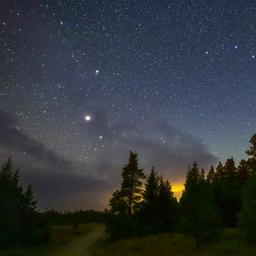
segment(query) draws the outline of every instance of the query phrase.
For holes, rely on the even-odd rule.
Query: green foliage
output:
[[[137,155],[132,152],[130,152],[129,160],[127,165],[123,168],[122,176],[122,180],[120,192],[123,201],[126,202],[127,206],[127,211],[129,215],[132,215],[137,206],[137,203],[141,200],[142,186],[142,181],[145,177],[143,170],[138,168],[138,160]]]
[[[110,209],[108,213],[108,219],[106,223],[106,231],[111,234],[112,238],[122,237],[131,235],[136,233],[136,222],[134,216],[138,208],[142,195],[142,181],[145,177],[143,170],[138,168],[138,160],[137,155],[132,152],[130,152],[128,164],[124,166],[122,174],[122,181],[120,190],[114,192],[109,204],[110,205]]]
[[[250,173],[256,173],[256,134],[255,134],[251,137],[250,142],[250,146],[248,150],[246,152],[249,157],[248,162],[247,160],[248,168]]]
[[[171,187],[168,181],[163,179],[162,177],[158,177],[153,167],[145,183],[145,190],[143,194],[143,199],[140,210],[138,211],[137,216],[140,226],[140,231],[144,234],[153,234],[161,232],[168,232],[174,229],[176,223],[178,210],[178,203],[171,190]]]
[[[0,173],[0,243],[0,247],[6,247],[17,244],[37,243],[47,239],[47,231],[43,228],[41,220],[39,215],[36,210],[36,202],[33,195],[32,187],[30,186],[25,190],[20,186],[19,181],[19,175],[18,170],[14,171],[12,161],[10,157],[7,162],[2,166]]]
[[[256,177],[255,175],[251,177],[250,177],[245,187],[244,191],[243,202],[243,206],[241,211],[239,214],[239,227],[244,237],[248,242],[255,243],[256,241]]]
[[[135,238],[123,239],[113,242],[103,240],[99,241],[93,246],[91,255],[96,256],[141,256],[145,255],[150,256],[166,255],[177,256],[222,256],[226,255],[239,256],[256,256],[256,246],[249,246],[241,240],[237,229],[224,229],[218,242],[203,244],[199,251],[194,247],[194,240],[189,236],[176,233],[177,234],[164,234],[152,235],[141,238]]]
[[[213,197],[212,192],[202,173],[200,172],[196,163],[194,163],[187,173],[185,184],[185,189],[180,200],[180,227],[183,232],[193,235],[196,241],[196,246],[199,248],[204,241],[210,240],[216,237],[219,232],[220,226],[220,219],[218,209]]]

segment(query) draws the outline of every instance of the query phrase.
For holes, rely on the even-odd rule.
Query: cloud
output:
[[[5,148],[12,151],[15,159],[15,165],[19,166],[21,176],[22,180],[25,184],[32,183],[36,195],[42,208],[53,208],[61,210],[80,208],[90,208],[92,207],[97,209],[102,207],[101,200],[103,194],[108,192],[110,185],[105,181],[94,177],[85,170],[81,170],[75,166],[72,162],[66,160],[52,151],[42,144],[36,141],[26,134],[17,128],[18,124],[17,120],[11,115],[5,112],[0,109],[0,147]],[[23,152],[26,152],[25,156]]]
[[[33,158],[40,161],[44,163],[44,165],[53,166],[62,168],[65,167],[65,168],[70,167],[71,163],[60,157],[46,147],[42,144],[36,141],[21,131],[18,127],[18,123],[16,119],[11,115],[5,112],[0,109],[0,145],[5,146],[12,150],[20,152],[24,152],[29,155]]]
[[[27,134],[17,128],[19,124],[13,116],[5,112],[0,109],[0,148],[6,148],[12,151],[15,158],[16,165],[20,167],[22,179],[25,184],[32,183],[36,195],[42,208],[53,208],[61,210],[67,209],[90,208],[101,209],[107,206],[107,203],[112,192],[120,185],[122,166],[126,164],[128,155],[130,150],[139,154],[140,164],[147,173],[153,165],[161,173],[166,177],[170,178],[172,183],[182,180],[187,170],[187,166],[196,160],[201,167],[207,168],[212,164],[216,163],[217,159],[200,140],[190,134],[186,134],[175,128],[165,123],[145,123],[144,126],[136,126],[128,122],[124,123],[109,123],[107,114],[103,111],[94,112],[92,121],[83,128],[85,133],[91,137],[98,138],[99,135],[104,136],[103,142],[105,146],[100,148],[95,154],[95,161],[92,157],[85,163],[80,163],[68,161],[45,146],[41,143],[36,141]],[[22,152],[26,152],[25,156]]]
[[[142,127],[137,127],[128,123],[119,123],[110,125],[107,121],[107,115],[103,115],[103,111],[100,115],[96,115],[97,121],[93,122],[89,128],[92,135],[97,136],[98,132],[97,128],[99,123],[105,136],[104,143],[104,150],[100,150],[98,157],[101,161],[102,166],[95,170],[99,172],[99,176],[105,174],[113,180],[119,181],[117,177],[120,177],[120,163],[126,163],[129,151],[131,150],[137,153],[146,172],[153,166],[166,176],[170,178],[174,181],[179,181],[183,179],[187,170],[188,165],[190,165],[195,161],[203,168],[209,168],[210,165],[216,163],[218,159],[209,150],[202,141],[191,134],[187,134],[163,122],[161,123],[154,123],[148,122]],[[104,169],[104,165],[108,167]]]

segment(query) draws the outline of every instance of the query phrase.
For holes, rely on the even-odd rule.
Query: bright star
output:
[[[85,115],[85,120],[86,122],[90,122],[91,120],[91,116],[89,115]]]
[[[99,70],[97,69],[95,72],[96,77],[99,73]]]

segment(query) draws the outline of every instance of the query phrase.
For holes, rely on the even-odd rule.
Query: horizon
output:
[[[78,0],[45,1],[3,1],[0,5],[0,43],[1,53],[0,78],[0,159],[1,163],[11,156],[16,167],[20,168],[22,183],[27,184],[32,183],[36,197],[43,208],[68,209],[105,209],[113,192],[120,185],[122,168],[126,164],[130,149],[138,154],[140,166],[148,173],[153,165],[157,171],[169,180],[175,193],[179,196],[188,166],[195,162],[207,171],[212,166],[233,156],[237,165],[241,159],[247,158],[245,152],[248,148],[250,138],[255,132],[256,88],[256,46],[255,5],[253,1],[231,3],[223,1],[153,1],[96,1],[86,2]]]

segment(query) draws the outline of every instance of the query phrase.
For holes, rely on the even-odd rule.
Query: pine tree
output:
[[[200,248],[201,244],[205,241],[212,239],[219,233],[220,221],[218,210],[212,194],[212,192],[204,178],[200,172],[196,163],[194,163],[191,169],[190,167],[186,176],[185,186],[185,190],[184,190],[180,200],[180,227],[183,232],[193,235],[195,239],[197,248]]]
[[[10,157],[7,162],[2,165],[0,175],[0,235],[0,247],[5,247],[19,242],[21,237],[20,228],[20,212],[22,200],[23,191],[21,187],[19,187],[18,183],[19,181],[18,170],[14,171],[12,161]]]
[[[134,214],[138,208],[142,195],[142,181],[145,177],[143,170],[138,168],[138,161],[137,154],[130,152],[128,164],[124,166],[122,174],[122,179],[121,188],[113,193],[113,195],[110,201],[110,209],[108,213],[109,218],[106,224],[106,231],[110,234],[112,238],[116,238],[127,237],[133,235],[137,232],[137,228],[136,224],[134,220]]]
[[[211,184],[215,181],[216,177],[216,174],[213,166],[211,166],[209,171],[207,175],[207,181]]]
[[[159,223],[160,221],[160,231],[162,232],[169,231],[167,232],[172,231],[175,229],[178,213],[178,204],[177,200],[174,196],[171,186],[168,180],[164,180],[162,176],[160,179],[159,188],[158,201],[157,199],[158,204],[157,204]]]
[[[138,212],[137,217],[141,227],[141,232],[146,234],[155,233],[158,231],[158,205],[159,183],[159,178],[154,168],[152,168],[150,173],[147,177],[145,185],[145,189],[143,193],[142,201]]]
[[[127,207],[128,215],[132,215],[134,210],[135,207],[136,209],[137,203],[141,200],[142,192],[142,184],[143,186],[142,180],[145,179],[145,174],[144,176],[143,170],[138,168],[138,160],[137,155],[132,152],[130,152],[129,160],[127,165],[123,168],[122,177],[122,182],[120,191],[122,199],[123,200],[127,203]]]
[[[250,142],[250,146],[248,150],[247,149],[246,153],[249,157],[247,164],[248,164],[248,168],[250,173],[256,173],[256,134],[255,134],[251,137]]]
[[[241,183],[238,177],[237,170],[234,159],[230,158],[225,162],[224,169],[224,176],[222,180],[221,181],[221,202],[220,207],[222,211],[223,219],[227,227],[233,227],[237,226],[237,215],[241,208],[242,194],[242,190]]]
[[[34,196],[31,184],[25,191],[19,183],[19,174],[18,170],[14,171],[14,170],[11,158],[9,158],[7,162],[3,164],[0,173],[0,247],[4,247],[21,244],[39,242],[43,239],[47,239],[47,231],[41,229],[42,227],[38,221],[38,214],[36,210],[37,206],[37,202],[34,200]]]
[[[143,194],[143,199],[138,215],[139,221],[145,234],[152,234],[164,232],[168,232],[173,231],[177,220],[178,210],[178,203],[171,189],[171,185],[169,184],[168,180],[164,180],[162,176],[160,178],[152,167],[152,169],[145,184],[145,190]]]
[[[247,241],[253,244],[255,244],[256,240],[256,176],[254,175],[249,178],[249,179],[246,184],[244,191],[243,198],[243,204],[242,209],[238,216],[239,216],[239,228],[245,239]]]
[[[248,162],[246,160],[242,159],[239,164],[238,169],[238,176],[240,180],[240,181],[245,182],[249,177],[249,171]]]
[[[216,167],[216,179],[218,180],[222,179],[222,178],[224,175],[224,170],[223,166],[221,162],[220,161]]]

